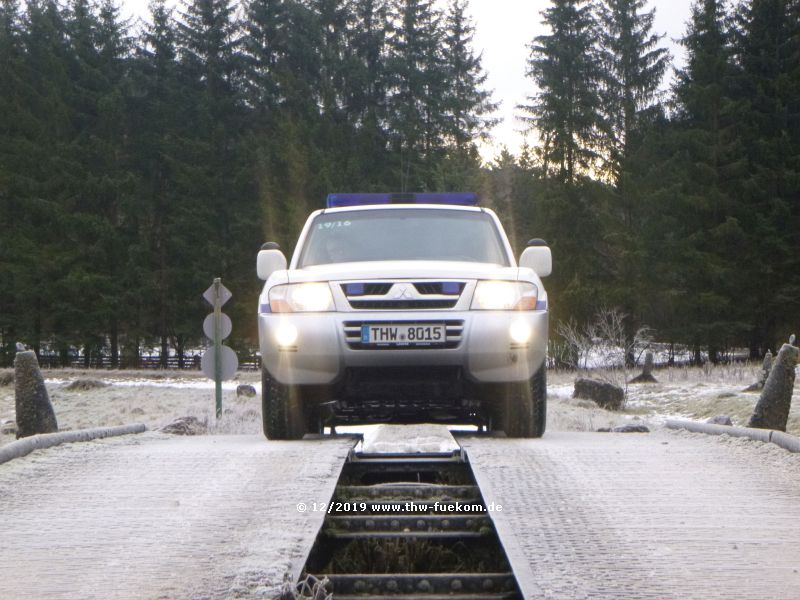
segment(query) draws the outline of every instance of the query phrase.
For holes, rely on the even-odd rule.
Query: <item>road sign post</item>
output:
[[[214,351],[215,351],[214,362],[215,395],[216,401],[216,419],[220,418],[222,411],[222,391],[221,368],[221,333],[220,320],[221,310],[219,290],[221,283],[221,278],[215,278],[213,283],[214,289]]]
[[[203,328],[206,335],[214,344],[203,355],[201,365],[203,372],[215,381],[216,417],[220,419],[222,412],[222,381],[234,377],[238,364],[238,359],[232,349],[222,345],[222,340],[230,335],[232,328],[231,320],[228,316],[221,312],[221,308],[232,296],[231,292],[222,284],[220,278],[215,278],[211,286],[204,292],[203,296],[213,307],[213,313],[209,314],[204,321]]]

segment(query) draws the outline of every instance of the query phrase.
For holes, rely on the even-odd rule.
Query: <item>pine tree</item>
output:
[[[74,262],[62,280],[63,294],[77,310],[68,317],[70,327],[84,347],[85,364],[105,346],[106,336],[110,336],[112,363],[117,365],[119,356],[119,320],[125,288],[121,268],[132,232],[125,229],[124,196],[130,192],[130,175],[128,170],[126,85],[129,48],[125,25],[119,19],[118,9],[108,0],[98,8],[83,0],[74,0],[67,13],[66,24],[71,51],[69,58],[71,93],[69,97],[76,135],[70,142],[71,151],[79,162],[79,169],[70,173],[73,193],[65,205],[68,230],[79,240],[80,259]]]
[[[162,345],[162,357],[166,358],[166,345],[189,308],[196,308],[192,302],[190,288],[203,283],[190,270],[196,268],[192,246],[194,240],[193,231],[198,225],[194,219],[180,219],[190,213],[194,200],[177,188],[180,175],[190,170],[183,157],[191,125],[186,118],[185,107],[191,103],[188,84],[182,78],[177,59],[177,25],[163,0],[156,0],[150,4],[150,18],[141,31],[133,63],[132,86],[136,91],[131,100],[130,118],[133,135],[132,161],[136,177],[135,202],[131,202],[127,215],[138,234],[129,247],[126,275],[131,282],[136,281],[127,303],[128,308],[126,364],[138,366],[140,348],[150,336],[156,337]],[[201,319],[201,315],[189,310],[192,315]]]
[[[604,0],[598,7],[601,97],[602,126],[601,146],[604,164],[601,173],[613,182],[614,188],[605,206],[604,227],[609,245],[607,251],[614,259],[607,262],[606,276],[612,284],[609,288],[610,299],[628,316],[625,322],[630,340],[639,326],[644,290],[642,276],[646,269],[643,239],[640,234],[643,223],[646,198],[643,192],[650,174],[647,161],[643,160],[646,150],[644,142],[653,118],[658,115],[657,94],[669,59],[665,50],[658,47],[660,38],[651,32],[655,11],[642,12],[647,0]]]
[[[24,50],[21,67],[24,84],[19,104],[25,107],[26,117],[16,123],[18,136],[15,142],[14,179],[11,213],[15,216],[14,239],[8,241],[15,253],[13,287],[17,334],[38,352],[42,341],[49,339],[63,349],[71,341],[65,314],[72,310],[62,295],[63,280],[81,248],[67,227],[66,202],[76,189],[74,175],[81,170],[71,146],[74,135],[74,123],[68,102],[73,93],[69,74],[70,52],[64,20],[57,4],[51,0],[27,2],[21,37]]]
[[[387,89],[389,84],[386,63],[388,10],[386,0],[353,0],[353,20],[348,33],[348,75],[346,83],[345,100],[353,133],[353,152],[355,164],[349,168],[350,186],[359,185],[361,190],[384,190],[390,178],[387,157],[388,138],[385,124],[388,118]]]
[[[250,117],[251,125],[245,135],[245,151],[252,159],[248,166],[252,182],[251,195],[258,199],[256,204],[261,210],[261,227],[263,238],[279,242],[286,249],[293,241],[312,204],[313,190],[321,181],[309,174],[316,171],[318,135],[320,130],[320,49],[322,34],[316,13],[307,6],[297,1],[275,2],[271,0],[254,0],[245,5],[246,17],[244,26],[243,47],[246,65],[247,98],[254,111]]]
[[[7,283],[0,287],[0,365],[7,366],[13,359],[18,313],[14,306],[15,263],[20,259],[16,254],[19,197],[20,191],[18,181],[19,166],[15,157],[19,149],[18,143],[22,133],[18,125],[26,116],[26,109],[20,102],[24,86],[22,35],[19,8],[16,0],[3,0],[0,5],[0,229],[4,232],[0,242],[0,280]]]
[[[489,131],[498,121],[487,116],[499,106],[491,101],[491,92],[482,89],[487,80],[487,75],[481,66],[481,55],[476,56],[472,47],[475,29],[467,14],[468,0],[451,0],[445,17],[444,28],[444,58],[448,87],[445,93],[444,103],[446,124],[445,130],[449,143],[461,152],[465,151],[479,139],[485,137]]]
[[[718,0],[703,0],[692,7],[692,19],[682,43],[687,48],[687,66],[678,73],[674,92],[676,113],[673,143],[681,149],[672,160],[677,168],[675,179],[680,187],[665,199],[661,214],[670,216],[661,234],[672,241],[671,252],[655,247],[653,259],[675,273],[670,279],[680,277],[680,282],[673,288],[681,291],[672,330],[680,330],[693,346],[707,345],[713,361],[718,351],[734,339],[743,339],[740,305],[732,300],[745,282],[741,279],[736,247],[743,242],[742,230],[735,213],[730,182],[740,177],[741,149],[735,129],[734,103],[731,97],[734,75],[731,39],[724,3]]]
[[[643,114],[651,108],[658,95],[658,91],[670,58],[666,50],[658,46],[662,36],[651,33],[656,10],[641,12],[647,0],[604,0],[599,6],[599,23],[603,90],[602,99],[605,148],[613,181],[618,182],[626,166],[624,162],[636,152],[637,135],[642,126]]]
[[[746,156],[745,175],[737,181],[737,216],[745,228],[747,247],[759,249],[740,267],[747,280],[760,282],[745,305],[755,321],[750,334],[750,349],[774,347],[791,327],[800,304],[800,280],[798,276],[798,260],[793,249],[798,240],[798,198],[797,134],[800,115],[797,98],[798,14],[795,3],[784,0],[753,0],[750,4],[741,5],[737,12],[737,34],[734,40],[736,63],[741,66],[734,96],[740,108],[737,121]]]
[[[489,116],[498,106],[491,101],[491,93],[483,88],[488,77],[482,68],[480,55],[476,56],[472,47],[474,27],[467,14],[467,0],[452,0],[443,19],[443,62],[444,76],[447,82],[441,105],[443,124],[443,140],[446,147],[446,154],[436,167],[435,189],[452,190],[462,190],[475,189],[476,179],[480,169],[480,159],[477,142],[486,140],[490,128],[499,121]]]
[[[188,243],[183,252],[192,253],[190,260],[181,265],[192,268],[194,279],[179,290],[184,297],[203,291],[217,275],[242,302],[231,306],[230,317],[237,320],[247,314],[247,299],[254,301],[256,284],[249,264],[261,241],[257,203],[254,199],[250,183],[252,172],[244,155],[243,134],[247,112],[244,101],[244,75],[240,28],[235,16],[235,7],[231,0],[191,0],[180,15],[178,40],[180,71],[190,94],[185,109],[185,117],[191,129],[181,141],[184,161],[175,175],[175,184],[182,197],[191,200],[191,208],[183,202],[176,203],[182,212],[178,217],[193,225],[185,237]],[[197,331],[196,316],[184,313],[171,333],[178,347]]]
[[[348,44],[351,49],[350,59],[352,64],[345,101],[357,127],[367,129],[377,128],[386,116],[387,75],[385,66],[388,11],[386,0],[354,0],[352,5],[353,21],[348,32]]]
[[[343,109],[346,69],[346,47],[347,35],[352,17],[351,9],[344,0],[308,0],[314,14],[318,33],[317,48],[319,59],[319,87],[318,92],[322,116],[335,117]]]
[[[393,9],[391,16],[392,26],[389,36],[389,65],[391,86],[389,96],[389,125],[391,132],[392,148],[399,161],[399,182],[401,191],[431,188],[431,169],[442,155],[444,126],[441,102],[445,85],[444,69],[442,68],[440,14],[434,7],[432,0],[400,0]]]
[[[290,28],[289,13],[284,0],[254,0],[244,5],[245,15],[242,40],[243,58],[246,73],[245,80],[246,96],[248,103],[256,112],[256,116],[261,119],[271,116],[269,113],[277,108],[281,98],[280,87],[280,69],[288,51],[287,37],[291,35]]]
[[[597,166],[598,152],[598,127],[600,123],[598,87],[599,60],[594,43],[597,36],[597,27],[590,4],[584,0],[554,0],[553,5],[543,12],[543,22],[550,30],[549,34],[536,37],[532,43],[527,75],[532,79],[538,91],[528,98],[530,104],[519,106],[524,114],[522,119],[540,138],[543,167],[546,174],[554,173],[559,181],[574,183],[578,176],[590,173]]]

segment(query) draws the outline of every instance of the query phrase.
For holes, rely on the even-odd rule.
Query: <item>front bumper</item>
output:
[[[548,311],[484,311],[406,311],[303,313],[282,314],[262,313],[258,317],[260,347],[263,363],[272,376],[283,384],[308,385],[326,385],[335,383],[348,367],[460,367],[466,378],[477,383],[510,382],[529,380],[545,361],[548,336]],[[444,347],[404,348],[363,348],[353,333],[361,324],[376,323],[447,323],[448,344]],[[297,329],[297,339],[291,347],[279,347],[275,332],[282,323],[289,323]],[[509,333],[512,323],[522,320],[531,330],[530,340],[525,344],[514,343]]]

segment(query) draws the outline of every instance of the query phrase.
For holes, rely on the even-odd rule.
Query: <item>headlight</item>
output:
[[[292,346],[296,343],[298,336],[298,330],[293,324],[286,322],[280,322],[275,331],[275,338],[279,346],[284,347]]]
[[[303,283],[301,284],[290,284],[274,286],[269,292],[270,309],[274,313],[301,312],[325,312],[334,310],[333,298],[328,283]]]
[[[479,281],[474,294],[471,309],[476,310],[535,310],[537,302],[538,290],[536,286],[529,282],[507,281]]]

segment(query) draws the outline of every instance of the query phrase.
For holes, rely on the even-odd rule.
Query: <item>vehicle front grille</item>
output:
[[[362,283],[350,283],[342,284],[341,287],[346,296],[350,297],[367,296],[378,296],[387,294],[390,290],[393,284],[386,282],[366,282]]]
[[[439,349],[456,348],[461,342],[463,336],[464,320],[455,320],[433,321],[429,320],[421,321],[390,321],[360,320],[358,321],[345,321],[343,325],[346,341],[351,349],[361,350],[365,349],[376,350],[400,350]],[[443,323],[446,327],[446,339],[444,345],[434,346],[409,346],[395,345],[391,346],[364,344],[361,340],[361,330],[363,325],[429,325]]]
[[[466,282],[460,281],[419,281],[415,282],[399,281],[397,282],[351,282],[341,283],[340,286],[351,307],[356,310],[440,310],[453,309],[457,304],[462,293],[466,286]]]
[[[465,286],[465,282],[415,282],[413,285],[420,294],[427,295],[460,295]]]
[[[459,299],[451,300],[373,300],[361,301],[351,300],[349,301],[352,308],[360,310],[407,310],[444,309],[453,308]]]

